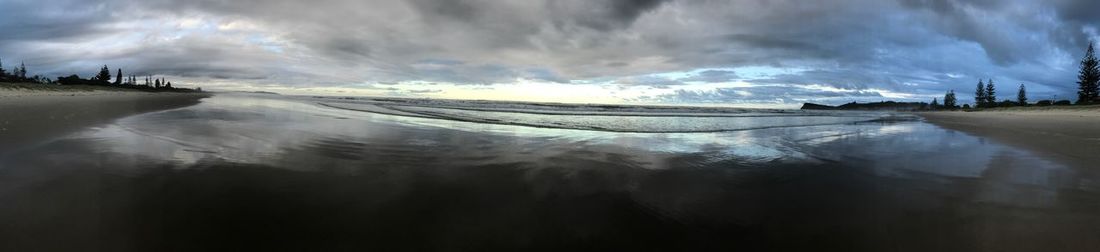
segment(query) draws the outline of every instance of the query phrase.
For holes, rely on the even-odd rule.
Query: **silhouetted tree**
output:
[[[938,101],[937,98],[934,98],[930,105],[930,107],[932,110],[936,110],[939,109],[940,106]]]
[[[77,75],[74,74],[66,77],[58,77],[57,82],[63,85],[98,85],[103,83],[93,78],[89,80],[82,79]]]
[[[990,80],[986,83],[985,94],[986,103],[990,106],[996,106],[997,102],[996,97],[996,93],[994,83],[992,79],[988,79]]]
[[[1017,96],[1017,101],[1018,105],[1022,106],[1026,106],[1027,102],[1026,89],[1024,84],[1020,84]]]
[[[986,102],[985,87],[983,82],[980,78],[975,91],[975,106],[979,108],[984,107],[985,107]]]
[[[21,64],[19,68],[18,77],[20,80],[24,80],[27,79],[26,76],[27,72],[25,64],[22,61]]]
[[[160,88],[161,84],[161,80],[160,79],[156,79],[155,82],[155,84],[154,88]]]
[[[123,76],[122,73],[121,68],[119,68],[116,76],[116,80],[114,83],[114,85],[121,85],[122,83]]]
[[[944,107],[948,109],[955,109],[957,101],[955,95],[954,90],[951,90],[946,93],[943,101],[944,103]]]
[[[166,88],[171,89],[172,87],[171,82],[167,82],[167,84],[165,86]]]
[[[3,69],[2,60],[1,58],[0,61],[0,80],[2,80],[6,78],[7,74],[5,69]]]
[[[1100,85],[1100,64],[1095,55],[1093,44],[1091,41],[1081,62],[1081,68],[1079,71],[1078,81],[1079,89],[1078,93],[1079,97],[1077,103],[1080,104],[1085,104],[1093,102],[1098,96]]]
[[[105,84],[110,82],[111,77],[109,69],[105,64],[103,67],[95,77],[94,80],[96,80],[100,82]]]

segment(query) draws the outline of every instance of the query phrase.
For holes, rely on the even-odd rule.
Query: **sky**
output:
[[[928,101],[954,89],[963,103],[972,103],[977,80],[994,79],[1001,99],[1014,98],[1018,85],[1026,85],[1031,99],[1073,99],[1078,64],[1090,40],[1100,39],[1100,0],[848,0],[826,1],[772,0],[379,0],[368,1],[350,0],[0,0],[0,58],[7,69],[23,61],[30,73],[54,78],[74,73],[88,78],[104,65],[128,74],[164,76],[178,86],[219,90],[270,91],[292,94],[546,101],[584,103],[678,104],[753,107],[796,107],[804,102],[839,104],[855,101]]]

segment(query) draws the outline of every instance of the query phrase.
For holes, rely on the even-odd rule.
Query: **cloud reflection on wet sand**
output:
[[[484,125],[439,126],[456,123],[332,111],[301,103],[243,97],[215,97],[195,107],[133,117],[4,158],[0,183],[0,249],[8,251],[97,248],[112,251],[247,249],[252,250],[486,250],[677,250],[790,249],[839,250],[977,250],[1022,251],[1048,249],[1079,252],[1100,246],[1095,235],[1100,224],[1100,190],[1096,173],[1051,162],[1025,152],[919,122],[857,124],[698,134],[626,134]]]

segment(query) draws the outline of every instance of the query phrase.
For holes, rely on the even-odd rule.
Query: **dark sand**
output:
[[[1093,108],[1081,109],[1065,108],[1061,109],[1038,109],[983,111],[979,112],[942,112],[920,113],[927,121],[946,128],[965,132],[1038,152],[1043,155],[1063,161],[1077,167],[1093,167],[1100,166],[1100,109]]]
[[[216,95],[195,106],[134,116],[0,156],[0,251],[1096,251],[1100,243],[1100,174],[1093,169],[1077,169],[1033,156],[1030,152],[918,121],[898,121],[689,134],[630,134],[463,123],[339,110],[277,96]]]
[[[73,90],[22,90],[0,89],[0,143],[0,153],[77,130],[101,123],[105,123],[124,116],[193,105],[209,95],[200,93],[155,93],[135,91]]]

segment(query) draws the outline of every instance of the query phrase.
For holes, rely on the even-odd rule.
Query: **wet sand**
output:
[[[919,121],[890,121],[708,133],[644,134],[537,128],[394,116],[336,109],[275,96],[232,96],[219,94],[194,106],[127,117],[0,158],[0,251],[622,251],[1091,251],[1100,246],[1100,171],[1065,166],[1022,150]]]
[[[949,129],[958,130],[1034,151],[1072,164],[1077,167],[1093,167],[1100,166],[1100,107],[1063,108],[1030,109],[1012,109],[974,112],[938,112],[918,113],[929,122]]]
[[[96,87],[97,88],[65,88],[30,90],[24,89],[5,89],[0,86],[0,153],[29,144],[59,136],[63,134],[130,115],[194,105],[209,95],[201,93],[156,93]]]

